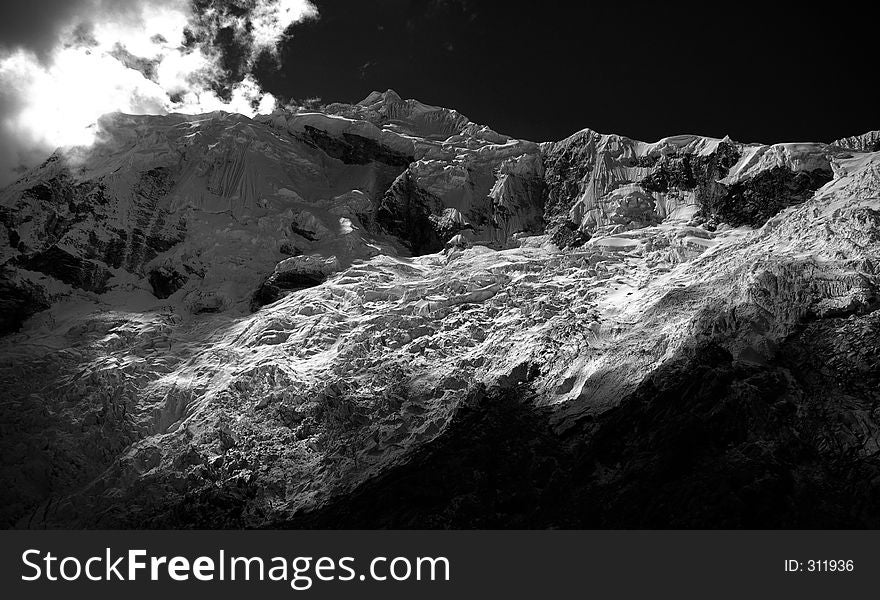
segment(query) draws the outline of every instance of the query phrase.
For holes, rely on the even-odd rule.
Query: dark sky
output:
[[[818,9],[808,2],[704,2],[700,3],[592,1],[572,2],[498,0],[316,0],[321,19],[296,25],[281,52],[282,69],[262,68],[257,73],[266,90],[287,98],[321,97],[325,101],[357,102],[373,90],[393,88],[404,97],[453,108],[501,132],[536,141],[562,138],[584,127],[650,141],[679,132],[731,137],[740,141],[825,141],[880,128],[876,89],[878,37],[873,17],[849,3],[826,2]]]

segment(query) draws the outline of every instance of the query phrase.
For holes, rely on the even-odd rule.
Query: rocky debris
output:
[[[438,216],[432,215],[428,218],[433,222],[434,228],[442,239],[446,239],[460,234],[458,232],[465,230],[474,228],[461,213],[461,212],[454,208],[447,208]]]
[[[567,219],[556,219],[556,222],[548,228],[548,233],[552,242],[561,249],[579,247],[586,243],[591,238],[590,234],[581,229],[576,223]]]
[[[472,246],[471,242],[467,238],[461,234],[457,234],[447,241],[444,249],[448,252],[454,250],[463,250],[468,248]]]
[[[340,269],[339,261],[334,257],[326,258],[312,255],[292,256],[278,263],[273,271],[259,287],[254,296],[251,306],[254,310],[262,306],[275,302],[290,292],[304,289],[321,284],[333,273]]]

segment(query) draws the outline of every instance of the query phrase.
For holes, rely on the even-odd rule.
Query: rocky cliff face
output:
[[[615,135],[604,135],[586,129],[558,143],[542,145],[547,195],[544,218],[549,222],[577,229],[586,235],[613,233],[657,224],[665,220],[688,218],[711,229],[719,223],[757,227],[785,207],[803,202],[831,178],[830,158],[835,149],[823,144],[744,145],[727,139],[721,140],[692,136],[679,136],[648,144]]]
[[[874,130],[861,135],[844,138],[832,142],[833,145],[846,150],[851,150],[857,152],[873,152],[880,151],[880,130]]]
[[[2,322],[0,354],[3,520],[9,527],[171,527],[360,526],[431,527],[674,527],[877,526],[878,428],[880,270],[880,154],[873,151],[871,134],[832,143],[757,145],[685,135],[647,143],[585,130],[559,142],[537,144],[503,136],[451,110],[402,99],[391,91],[316,111],[280,111],[251,120],[238,115],[107,116],[101,142],[87,151],[59,153],[0,194]]]

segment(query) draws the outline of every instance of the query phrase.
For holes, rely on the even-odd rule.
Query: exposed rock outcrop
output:
[[[875,152],[880,151],[880,130],[875,130],[860,135],[844,138],[834,141],[831,145],[847,150],[858,152]]]
[[[280,262],[276,265],[275,269],[259,287],[253,299],[252,306],[255,309],[278,300],[290,292],[312,287],[323,282],[340,268],[339,262],[334,256],[327,259],[317,256],[309,255],[291,257]]]

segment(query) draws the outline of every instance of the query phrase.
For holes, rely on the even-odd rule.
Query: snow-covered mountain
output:
[[[685,134],[649,143],[585,129],[561,141],[537,143],[509,138],[450,110],[402,99],[390,89],[359,102],[248,117],[232,114],[103,117],[99,144],[89,149],[60,151],[0,194],[1,337],[3,515],[9,525],[24,526],[741,526],[876,525],[878,426],[880,167],[876,132],[828,143],[752,144]]]

